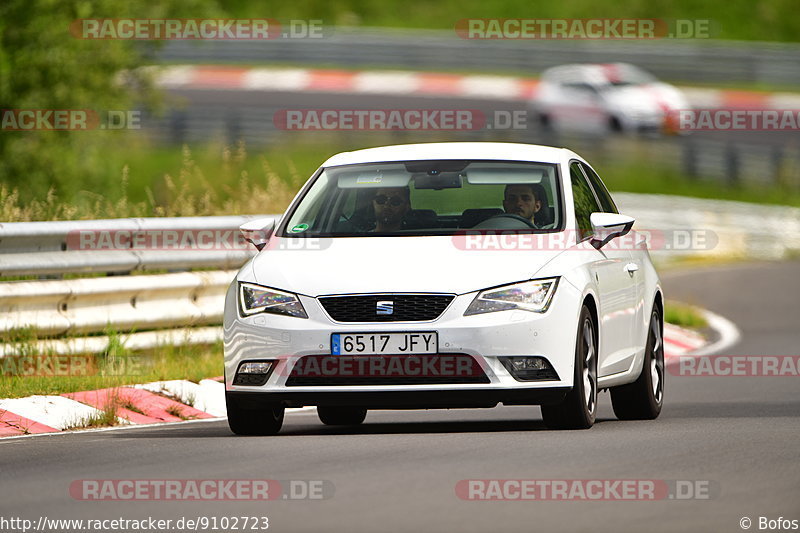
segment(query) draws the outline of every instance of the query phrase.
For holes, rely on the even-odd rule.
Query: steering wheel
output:
[[[526,224],[529,228],[534,229],[540,229],[529,220],[519,215],[514,214],[510,213],[503,213],[491,217],[486,221],[499,218],[505,218],[522,222]]]

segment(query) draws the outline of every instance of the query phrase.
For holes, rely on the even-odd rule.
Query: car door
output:
[[[596,132],[603,131],[607,115],[600,95],[596,87],[588,83],[582,82],[568,82],[562,84],[559,104],[556,108],[559,123],[567,129],[584,132]]]
[[[634,303],[633,307],[635,311],[631,316],[632,350],[636,353],[644,349],[647,336],[647,329],[649,322],[649,313],[645,306],[646,297],[644,268],[645,262],[649,260],[643,235],[633,232],[629,236],[625,236],[623,247],[630,257],[630,262],[625,266],[633,284],[633,291],[632,295]],[[619,213],[618,209],[609,192],[598,175],[589,165],[582,163],[582,168],[592,187],[604,212]]]
[[[629,368],[635,354],[633,338],[633,323],[636,311],[635,307],[636,295],[635,282],[629,271],[632,263],[630,251],[619,246],[615,239],[599,250],[595,250],[591,253],[594,258],[588,266],[591,274],[597,282],[599,295],[598,310],[600,324],[598,368],[598,375],[602,377],[625,371]],[[570,164],[570,170],[579,240],[587,239],[592,235],[591,224],[589,218],[592,212],[600,212],[604,211],[584,172],[582,163],[575,161]]]

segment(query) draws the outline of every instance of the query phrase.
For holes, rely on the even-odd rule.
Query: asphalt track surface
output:
[[[209,516],[269,516],[269,531],[413,531],[417,532],[500,531],[741,531],[740,519],[748,517],[757,531],[759,517],[800,519],[800,380],[795,377],[681,377],[668,374],[666,403],[661,417],[655,421],[623,422],[614,419],[607,393],[601,396],[598,424],[589,431],[551,431],[544,428],[537,407],[502,407],[490,410],[394,411],[371,412],[363,426],[344,430],[323,426],[312,411],[289,416],[279,437],[232,437],[224,421],[13,439],[0,442],[0,517],[47,518],[167,518]],[[699,303],[737,323],[743,338],[728,354],[797,355],[800,336],[796,311],[800,295],[800,261],[717,267],[662,275],[668,298]],[[326,480],[336,488],[331,498],[319,500],[279,500],[268,502],[140,502],[78,501],[69,496],[70,483],[82,479],[241,479]],[[467,501],[457,498],[455,484],[464,479],[632,479],[709,481],[710,499],[643,501]]]

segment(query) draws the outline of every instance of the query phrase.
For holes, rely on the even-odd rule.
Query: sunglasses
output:
[[[374,201],[379,205],[384,205],[388,201],[391,206],[397,207],[404,204],[405,200],[398,196],[387,197],[386,195],[379,195],[374,198]]]

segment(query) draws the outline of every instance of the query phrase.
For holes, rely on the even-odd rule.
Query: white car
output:
[[[576,131],[594,133],[621,132],[656,132],[677,133],[678,111],[691,108],[681,90],[669,84],[660,82],[648,73],[632,65],[624,63],[607,64],[571,64],[551,68],[543,72],[536,92],[530,103],[531,116],[543,127],[559,131]]]
[[[590,428],[596,419],[598,391],[610,389],[614,411],[620,419],[653,419],[660,414],[664,392],[663,299],[660,283],[645,244],[631,228],[635,220],[618,212],[610,195],[590,164],[568,149],[509,143],[435,143],[374,148],[334,155],[309,179],[280,220],[263,219],[245,224],[240,230],[261,251],[240,270],[227,292],[224,316],[225,383],[229,425],[235,434],[277,434],[287,407],[314,406],[325,424],[360,424],[370,409],[493,407],[497,405],[540,405],[545,424],[553,428]]]

